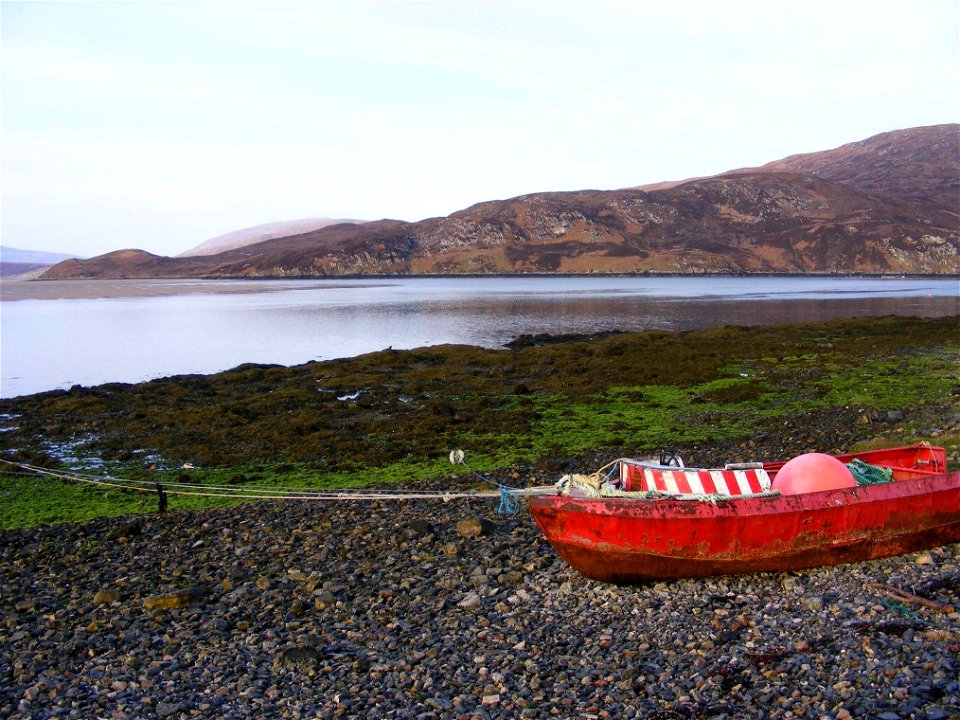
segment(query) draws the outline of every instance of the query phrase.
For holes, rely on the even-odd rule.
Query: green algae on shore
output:
[[[958,460],[960,328],[955,317],[932,319],[888,317],[797,325],[724,328],[700,332],[614,334],[523,343],[501,350],[449,345],[376,354],[291,367],[246,365],[211,376],[178,376],[136,385],[113,384],[0,400],[0,415],[8,426],[0,436],[1,457],[38,464],[83,467],[87,462],[113,474],[176,481],[190,463],[190,481],[327,488],[386,483],[409,483],[451,476],[445,456],[453,446],[464,449],[470,460],[470,472],[508,472],[517,467],[544,467],[565,458],[654,452],[664,447],[681,448],[701,465],[751,451],[755,459],[773,459],[811,449],[842,450],[885,437],[891,443],[924,438],[947,446]],[[156,507],[149,497],[75,487],[8,474],[0,476],[4,498],[0,527],[75,521],[106,514],[139,512]],[[176,498],[171,507],[185,508],[214,505],[214,500]]]

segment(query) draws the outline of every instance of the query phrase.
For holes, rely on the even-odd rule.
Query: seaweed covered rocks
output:
[[[173,482],[183,479],[215,485],[265,484],[322,487],[396,482],[411,483],[448,474],[446,458],[452,448],[464,449],[473,468],[506,473],[516,466],[554,463],[591,454],[636,456],[666,448],[677,449],[700,464],[786,457],[813,449],[828,452],[875,439],[888,444],[914,438],[947,445],[955,463],[960,461],[960,387],[956,380],[960,333],[956,318],[885,318],[767,327],[731,327],[691,333],[650,332],[601,334],[548,343],[542,339],[501,350],[447,346],[375,353],[354,358],[290,367],[247,365],[211,376],[179,376],[136,385],[114,384],[0,400],[0,457],[33,463],[107,468],[121,476]],[[13,481],[8,486],[25,517],[0,513],[0,527],[92,517],[71,513],[70,505],[94,503],[95,499],[78,497],[48,512],[39,512],[51,490],[31,494]]]

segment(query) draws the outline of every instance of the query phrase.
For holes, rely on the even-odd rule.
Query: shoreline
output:
[[[739,278],[836,279],[872,279],[898,281],[947,281],[960,279],[960,275],[946,275],[879,273],[778,273],[774,272],[686,273],[543,273],[497,274],[411,275],[354,275],[303,277],[275,276],[245,277],[198,277],[102,278],[45,280],[40,278],[20,279],[7,279],[0,281],[0,303],[22,300],[82,299],[101,299],[125,297],[154,297],[187,294],[238,294],[270,291],[264,285],[268,283],[297,283],[323,282],[325,287],[336,287],[336,281],[352,282],[359,281],[386,283],[393,281],[424,279],[521,279],[530,278],[599,279],[640,279],[685,278],[693,280],[706,280]]]
[[[108,279],[86,280],[38,280],[4,281],[0,286],[0,302],[14,302],[24,300],[72,300],[175,296],[193,294],[238,294],[279,291],[281,287],[267,288],[261,280],[231,280],[171,278],[167,279]]]
[[[186,464],[193,480],[213,485],[279,483],[299,487],[329,488],[360,484],[397,484],[449,475],[448,453],[455,447],[468,453],[472,472],[505,473],[498,481],[511,486],[510,472],[533,465],[591,471],[617,456],[637,457],[672,447],[700,466],[788,458],[806,451],[843,452],[864,449],[862,443],[909,444],[902,441],[928,441],[947,447],[952,468],[960,462],[960,418],[954,380],[959,338],[955,318],[926,319],[889,317],[683,332],[597,333],[563,338],[531,335],[520,339],[510,348],[487,349],[460,345],[374,352],[355,357],[294,365],[247,364],[212,375],[178,375],[137,384],[114,383],[0,399],[0,450],[5,458],[39,465],[61,462],[128,477],[175,483]],[[14,486],[1,509],[6,527],[134,511],[141,498],[83,493],[69,486]]]

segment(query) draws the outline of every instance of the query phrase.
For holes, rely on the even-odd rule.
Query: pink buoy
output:
[[[772,483],[772,489],[778,490],[784,495],[791,495],[836,489],[856,487],[856,480],[844,464],[832,456],[820,453],[808,453],[796,457],[786,462],[776,475]]]

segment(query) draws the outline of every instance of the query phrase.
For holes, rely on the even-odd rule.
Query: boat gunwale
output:
[[[533,495],[529,501],[531,509],[548,505],[580,505],[587,513],[589,508],[610,508],[605,514],[636,514],[640,508],[657,509],[658,513],[681,512],[685,516],[689,515],[689,507],[707,505],[734,515],[743,515],[748,508],[757,508],[756,515],[777,514],[777,508],[783,507],[785,512],[814,511],[839,505],[851,506],[873,502],[894,502],[917,496],[960,489],[960,471],[936,473],[925,476],[892,481],[888,483],[827,490],[790,495],[773,492],[743,496],[684,496],[679,498],[669,494],[652,493],[644,497],[624,497],[618,496],[594,498],[552,494]],[[629,511],[625,513],[613,511],[621,509]]]

